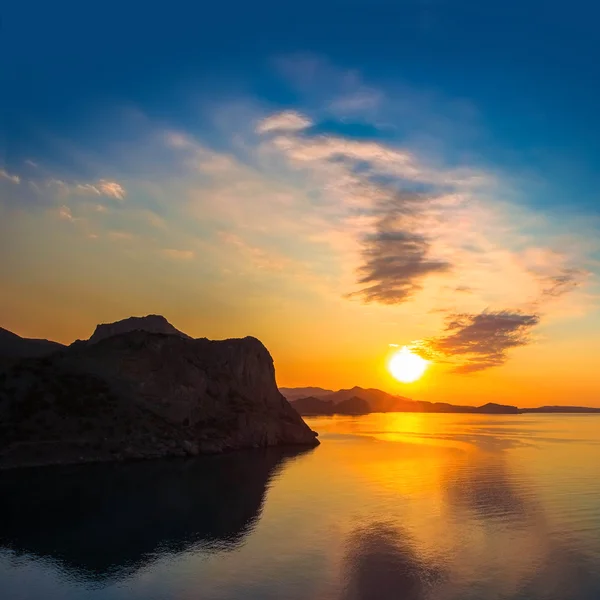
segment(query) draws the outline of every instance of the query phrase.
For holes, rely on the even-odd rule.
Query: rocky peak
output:
[[[154,333],[170,335],[175,335],[185,339],[192,339],[191,337],[177,329],[167,321],[167,319],[161,315],[156,315],[153,314],[141,317],[131,317],[113,323],[99,324],[87,343],[93,344],[110,337],[134,331],[144,331],[150,333]]]

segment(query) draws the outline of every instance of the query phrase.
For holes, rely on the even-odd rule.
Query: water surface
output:
[[[272,450],[234,453],[218,457],[0,473],[0,597],[11,599],[179,600],[274,599],[299,600],[513,600],[590,600],[600,598],[600,415],[478,415],[378,414],[361,417],[310,418],[309,425],[321,433],[321,447],[304,452]]]

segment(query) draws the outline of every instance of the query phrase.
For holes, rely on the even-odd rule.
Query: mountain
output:
[[[119,332],[90,343],[78,343],[41,358],[23,358],[0,370],[0,467],[114,460],[220,452],[233,449],[282,445],[317,446],[316,433],[312,431],[277,389],[272,357],[260,341],[250,337],[217,341],[189,338],[168,327],[169,333],[142,330],[137,327],[149,322],[152,329],[159,321],[152,319],[144,322],[127,320],[103,327],[102,332]],[[121,332],[125,322],[136,325],[133,330]]]
[[[352,415],[363,415],[372,412],[369,403],[365,400],[357,396],[352,397],[344,400],[335,405],[335,411],[337,414]]]
[[[338,396],[329,394],[323,398],[309,397],[292,401],[291,404],[301,415],[310,416],[339,414],[354,415],[378,412],[407,412],[493,414],[517,414],[523,411],[514,406],[489,403],[478,407],[463,405],[454,405],[446,403],[435,403],[420,401],[414,401],[400,397],[393,396],[379,390],[370,389],[361,391],[370,397],[370,401],[358,396],[345,397],[352,390],[341,390]],[[344,398],[335,404],[330,397]]]
[[[34,339],[21,337],[7,330],[0,327],[0,359],[14,359],[30,357],[43,357],[65,347],[62,344],[44,339]]]
[[[334,406],[333,402],[317,398],[313,396],[308,396],[310,397],[301,398],[291,401],[291,404],[300,415],[329,415],[334,414]]]
[[[521,409],[521,413],[600,413],[600,408],[596,408],[575,406],[541,406],[543,407],[531,408],[527,408]]]
[[[367,389],[356,386],[349,389],[344,389],[317,397],[310,397],[311,407],[307,410],[307,397],[292,401],[292,405],[303,415],[346,414],[348,409],[342,403],[347,402],[356,397],[363,402],[361,414],[372,412],[422,412],[445,413],[513,414],[519,412],[518,407],[491,403],[478,407],[463,405],[454,405],[447,403],[435,403],[423,401],[416,401],[402,396],[394,395],[378,389],[372,388]],[[330,408],[329,403],[333,404],[333,409]]]
[[[369,402],[357,396],[346,398],[335,404],[331,400],[308,396],[310,397],[301,398],[292,401],[291,404],[300,415],[309,416],[327,416],[335,414],[352,415],[360,415],[375,412],[371,408]]]
[[[88,343],[92,344],[104,339],[120,334],[135,331],[145,331],[149,333],[155,333],[169,335],[175,335],[187,339],[192,339],[191,337],[177,329],[168,322],[166,318],[160,315],[149,315],[142,317],[132,317],[112,323],[104,324],[99,324],[90,338],[89,337]]]
[[[517,407],[509,405],[505,405],[494,403],[488,403],[476,408],[473,412],[485,414],[519,414],[521,411]]]
[[[394,412],[413,411],[417,409],[417,403],[411,399],[400,396],[393,395],[378,389],[371,388],[367,389],[356,386],[350,389],[345,389],[323,396],[322,399],[331,401],[336,404],[357,396],[367,402],[371,409],[371,412]]]
[[[329,394],[333,393],[333,390],[324,389],[319,387],[311,387],[291,388],[287,388],[283,387],[278,389],[286,398],[289,401],[294,401],[301,398],[310,397],[320,397]]]

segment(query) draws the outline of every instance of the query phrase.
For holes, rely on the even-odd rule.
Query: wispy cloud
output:
[[[336,114],[343,116],[350,116],[367,113],[373,111],[379,107],[383,98],[381,91],[363,87],[357,90],[347,93],[335,98],[330,105],[331,110]]]
[[[274,114],[259,121],[256,127],[256,133],[263,134],[275,131],[299,131],[310,127],[313,123],[309,118],[295,111],[285,111]]]
[[[341,68],[320,56],[309,53],[299,53],[291,55],[282,56],[275,60],[275,64],[279,72],[300,92],[314,98],[318,98],[323,113],[332,115],[340,118],[374,116],[380,107],[385,96],[383,90],[374,87],[364,82],[362,76],[357,70]]]
[[[101,180],[96,184],[96,186],[101,195],[114,198],[118,200],[124,200],[126,194],[125,190],[122,185],[115,181]]]
[[[21,178],[17,175],[13,174],[11,174],[4,169],[0,168],[0,177],[1,179],[5,179],[11,182],[11,183],[18,184],[21,182]]]
[[[51,179],[47,181],[47,186],[55,188],[64,195],[92,195],[109,197],[120,201],[125,200],[126,192],[122,185],[115,181],[111,181],[102,179],[92,183],[88,182],[84,183],[69,183],[63,180],[57,179]]]
[[[575,289],[581,282],[582,278],[585,274],[582,269],[569,268],[571,269],[565,269],[560,273],[546,277],[542,280],[546,284],[542,291],[542,296],[557,298]]]
[[[75,222],[77,219],[73,217],[71,209],[67,206],[66,205],[62,205],[59,209],[58,211],[58,215],[60,219],[70,222]]]
[[[459,186],[479,187],[494,184],[491,173],[469,168],[445,169],[428,164],[407,148],[400,148],[373,141],[363,141],[332,135],[304,136],[300,137],[289,134],[275,137],[271,142],[274,147],[300,166],[317,166],[321,164],[340,164],[346,168],[349,174],[360,175],[361,183],[367,182],[371,178],[385,176],[398,178],[402,180],[425,183],[452,188]]]
[[[281,271],[290,265],[290,260],[285,257],[273,252],[270,253],[264,249],[250,244],[245,241],[239,236],[230,232],[220,232],[219,236],[222,241],[234,247],[250,261],[252,265],[261,270],[277,271]]]

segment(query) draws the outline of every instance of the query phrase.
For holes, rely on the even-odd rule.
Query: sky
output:
[[[21,335],[67,342],[90,336],[97,323],[158,312],[187,334],[218,339],[254,335],[271,350],[280,386],[377,387],[418,399],[479,404],[489,401],[521,404],[600,404],[597,364],[600,353],[600,137],[600,62],[596,30],[600,9],[595,3],[435,1],[369,1],[170,3],[106,2],[96,5],[59,1],[10,4],[3,8],[0,62],[0,325]],[[394,382],[385,365],[392,352],[404,345],[431,361],[425,376],[411,385]]]

